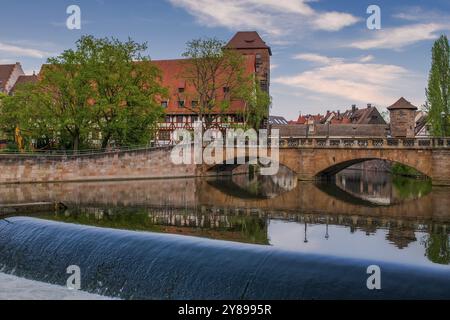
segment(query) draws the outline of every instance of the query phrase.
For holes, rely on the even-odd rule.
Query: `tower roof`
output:
[[[407,109],[413,110],[417,110],[418,109],[417,107],[413,105],[403,97],[402,96],[399,100],[389,107],[386,109],[390,110]]]
[[[271,48],[263,41],[258,32],[254,31],[241,31],[236,33],[226,46],[227,48],[240,49],[265,49],[269,50],[269,54],[272,55]]]

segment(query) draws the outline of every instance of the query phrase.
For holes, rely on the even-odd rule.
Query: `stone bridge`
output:
[[[62,154],[0,154],[0,183],[63,182],[113,180],[146,179],[177,178],[214,175],[222,173],[228,158],[224,150],[224,164],[217,165],[173,164],[170,155],[171,147],[160,147],[160,148],[125,150],[99,153],[72,155]],[[420,139],[353,138],[316,138],[284,138],[280,139],[279,162],[296,173],[300,180],[314,180],[322,176],[330,176],[351,165],[368,160],[381,159],[404,164],[416,169],[431,178],[435,185],[450,185],[450,138]],[[242,152],[248,158],[249,148],[243,148]],[[232,157],[236,158],[239,150],[235,150]]]

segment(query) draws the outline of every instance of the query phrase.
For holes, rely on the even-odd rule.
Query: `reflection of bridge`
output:
[[[414,168],[433,179],[434,184],[450,185],[450,139],[395,139],[373,138],[302,138],[291,137],[280,139],[280,163],[294,171],[300,180],[314,180],[317,176],[332,175],[349,166],[369,160],[378,159],[401,163]],[[171,162],[170,149],[165,148],[120,151],[101,154],[68,156],[0,155],[0,182],[29,182],[112,180],[202,176],[211,173],[212,166],[200,165],[176,165]],[[241,151],[247,158],[250,150],[234,150],[233,159]],[[230,159],[224,151],[224,163]]]
[[[450,222],[450,204],[449,189],[435,187],[431,193],[419,199],[411,200],[388,206],[371,206],[353,202],[352,199],[345,199],[322,190],[314,184],[309,182],[300,182],[297,187],[274,198],[241,198],[231,193],[218,189],[206,180],[202,179],[176,179],[174,180],[164,180],[75,183],[28,184],[22,185],[5,185],[0,188],[0,203],[26,203],[44,201],[52,202],[56,201],[65,203],[69,206],[114,207],[138,207],[192,209],[208,212],[217,212],[225,214],[249,214],[274,215],[317,214],[368,217],[409,220],[418,220],[422,219],[443,222]]]

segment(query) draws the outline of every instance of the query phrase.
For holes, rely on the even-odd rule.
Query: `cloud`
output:
[[[364,62],[369,62],[374,60],[374,56],[372,55],[367,55],[362,57],[358,60],[361,62],[366,63]]]
[[[392,28],[388,28],[377,31],[370,31],[374,34],[370,39],[364,40],[359,40],[351,43],[347,46],[363,50],[372,49],[393,49],[398,50],[421,41],[436,39],[439,35],[438,31],[448,30],[450,26],[446,25],[433,23],[429,23],[425,24],[415,24]]]
[[[361,19],[347,13],[335,12],[327,12],[325,13],[318,14],[312,23],[313,27],[316,29],[328,31],[338,31],[345,27],[351,26],[361,20]]]
[[[398,19],[408,21],[413,21],[416,23],[421,22],[447,23],[450,17],[448,13],[444,13],[443,11],[439,11],[435,10],[425,9],[419,6],[409,6],[400,11],[393,14],[392,17]]]
[[[300,60],[317,63],[322,64],[326,64],[337,63],[343,61],[343,59],[337,58],[332,58],[318,54],[310,53],[301,53],[303,54],[298,54],[293,56],[293,59]]]
[[[2,42],[0,42],[0,52],[4,52],[18,57],[20,57],[43,58],[49,55],[48,53],[40,50],[25,47],[14,45],[7,44]]]
[[[233,30],[244,29],[255,29],[266,33],[274,38],[287,35],[299,30],[310,29],[329,31],[338,31],[359,21],[359,19],[347,13],[333,12],[322,12],[314,10],[309,4],[307,0],[230,0],[226,1],[222,0],[168,0],[175,6],[184,9],[196,18],[198,22],[204,25],[214,27],[225,27]]]
[[[355,62],[342,59],[325,57],[320,55],[304,54],[299,56],[306,60],[323,63],[324,65],[302,72],[296,75],[279,77],[272,80],[275,83],[307,91],[309,95],[312,92],[318,94],[341,98],[352,102],[375,103],[381,105],[390,105],[397,97],[397,91],[403,91],[403,87],[411,83],[407,82],[414,76],[406,69],[397,65],[385,64],[378,64],[359,61]],[[365,60],[370,61],[373,57]]]

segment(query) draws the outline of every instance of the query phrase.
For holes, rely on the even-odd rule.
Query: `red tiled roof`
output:
[[[17,88],[19,86],[23,84],[30,83],[34,83],[38,81],[38,76],[36,75],[21,75],[19,77],[11,90],[11,92],[14,92]]]
[[[242,31],[236,33],[226,46],[227,48],[240,49],[268,49],[271,56],[272,54],[271,49],[262,39],[259,34],[255,31],[251,31],[243,32]]]
[[[3,90],[11,75],[16,65],[14,64],[8,64],[6,65],[0,65],[0,90]]]
[[[192,105],[192,101],[198,101],[197,93],[195,87],[187,81],[183,79],[185,71],[189,63],[189,59],[177,59],[173,60],[157,60],[151,61],[162,71],[162,85],[170,90],[168,99],[162,99],[163,101],[167,100],[168,104],[167,108],[165,110],[167,114],[196,114],[191,109]],[[246,74],[251,74],[255,72],[255,55],[245,55],[244,59]],[[244,105],[244,101],[232,100],[229,108],[224,112],[230,114],[235,114],[243,111]],[[218,100],[224,99],[224,93],[222,88],[217,92]],[[178,101],[183,100],[186,107],[182,108],[178,106]],[[183,88],[185,92],[179,93],[179,88]],[[218,109],[216,113],[220,113]]]
[[[403,97],[400,98],[400,99],[391,106],[387,108],[388,110],[403,109],[408,109],[415,110],[419,109],[417,107],[413,105]]]

